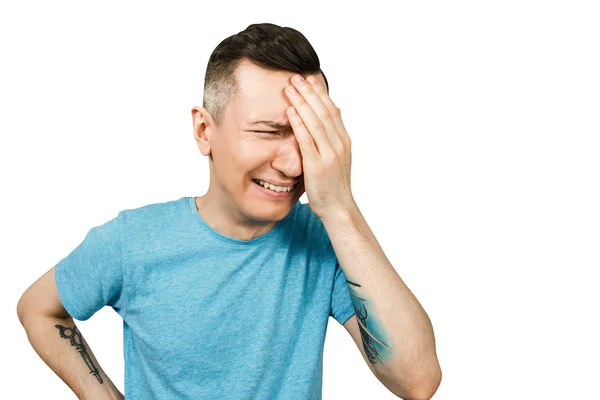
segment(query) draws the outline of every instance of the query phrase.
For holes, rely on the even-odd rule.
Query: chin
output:
[[[288,214],[293,206],[297,202],[297,198],[294,197],[293,203],[291,199],[289,203],[280,202],[274,205],[264,204],[257,205],[248,211],[250,216],[257,220],[266,221],[279,221],[285,218]]]

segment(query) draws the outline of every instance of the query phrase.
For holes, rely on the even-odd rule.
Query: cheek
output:
[[[260,140],[254,140],[241,143],[236,152],[235,157],[239,162],[244,164],[251,168],[258,167],[272,159],[275,152],[275,146],[268,141]]]

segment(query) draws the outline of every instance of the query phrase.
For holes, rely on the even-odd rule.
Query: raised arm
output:
[[[90,348],[75,324],[73,319],[64,308],[59,296],[55,279],[55,267],[52,267],[23,293],[17,305],[17,312],[19,319],[25,330],[32,347],[47,365],[69,386],[79,399],[124,399],[124,397],[114,385],[101,368]]]

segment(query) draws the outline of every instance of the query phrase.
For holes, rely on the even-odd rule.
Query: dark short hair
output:
[[[238,87],[235,74],[241,60],[247,60],[265,69],[286,71],[298,73],[304,76],[319,73],[323,75],[328,92],[329,88],[325,75],[321,69],[319,59],[313,47],[302,33],[290,27],[283,27],[270,23],[250,24],[246,29],[225,39],[215,48],[210,57],[207,65],[204,84],[203,107],[211,114],[216,125],[220,126],[223,121],[223,115],[227,105],[236,93]]]

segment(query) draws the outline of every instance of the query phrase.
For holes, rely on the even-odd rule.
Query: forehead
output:
[[[238,91],[234,103],[235,118],[241,123],[245,123],[257,120],[268,120],[282,122],[287,122],[287,117],[285,111],[291,104],[284,92],[284,89],[291,84],[290,79],[296,73],[285,71],[273,71],[262,68],[248,61],[244,60],[240,64],[236,72],[236,76],[238,85]],[[321,74],[315,75],[321,84],[325,84],[324,80]]]

